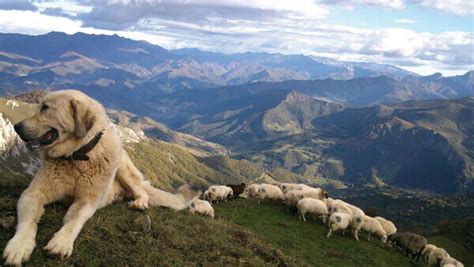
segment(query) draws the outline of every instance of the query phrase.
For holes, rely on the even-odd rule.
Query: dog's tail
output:
[[[181,210],[187,208],[188,202],[197,196],[198,196],[198,191],[192,189],[190,185],[188,184],[182,186],[178,189],[176,195],[159,189],[152,186],[149,181],[144,181],[144,188],[147,193],[149,197],[149,205],[157,207],[165,207],[170,208],[176,210]]]

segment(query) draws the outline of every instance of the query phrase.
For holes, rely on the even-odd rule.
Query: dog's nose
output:
[[[23,131],[23,126],[22,122],[20,122],[14,125],[14,130],[19,134],[21,134]]]

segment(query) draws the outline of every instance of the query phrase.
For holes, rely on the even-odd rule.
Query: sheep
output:
[[[405,250],[405,252],[408,257],[411,253],[411,255],[414,260],[416,256],[416,261],[419,261],[419,259],[424,248],[427,244],[427,242],[426,238],[420,235],[408,232],[404,233],[398,233],[391,236],[391,240],[398,246]]]
[[[287,211],[289,211],[289,208],[292,207],[296,206],[297,203],[304,198],[304,195],[302,191],[300,190],[291,190],[287,192],[284,197],[284,201],[286,202],[287,206]]]
[[[386,243],[387,239],[387,235],[381,224],[376,219],[366,215],[355,215],[357,216],[353,216],[353,226],[352,224],[353,231],[352,229],[353,234],[357,241],[359,241],[358,234],[359,230],[361,229],[369,233],[368,240],[370,243],[371,239],[371,234],[373,234],[379,237],[382,242],[382,243]]]
[[[243,197],[245,198],[252,197],[256,197],[258,196],[258,192],[260,185],[261,184],[251,184],[245,188],[243,193],[242,194]]]
[[[352,218],[353,214],[352,209],[344,202],[340,200],[335,200],[332,202],[331,209],[328,211],[332,214],[337,212],[341,213],[345,213],[351,216]]]
[[[285,195],[288,191],[294,190],[294,189],[297,185],[298,184],[290,183],[281,183],[280,186],[280,188]]]
[[[441,248],[437,247],[439,248],[435,248],[430,254],[428,260],[428,265],[429,267],[433,267],[442,266],[441,264],[440,266],[441,261],[445,258],[450,256],[449,255],[445,249]]]
[[[355,216],[363,216],[365,215],[364,211],[356,206],[353,205],[346,202],[343,202],[351,211],[354,217]]]
[[[330,197],[326,198],[326,204],[328,211],[332,211],[331,210],[332,205],[336,202],[336,200]]]
[[[382,217],[378,216],[376,217],[374,217],[381,225],[385,231],[388,237],[396,233],[397,231],[397,229],[393,222],[390,221]]]
[[[188,205],[188,208],[191,213],[197,213],[210,216],[213,220],[214,218],[214,210],[212,206],[208,201],[202,200],[196,198],[192,200],[191,200]]]
[[[428,263],[429,258],[432,252],[438,247],[432,244],[427,244],[423,250],[422,253],[422,258],[425,263]]]
[[[345,213],[335,212],[329,218],[329,231],[326,237],[329,238],[332,234],[332,232],[334,232],[338,230],[344,230],[351,226],[352,220],[352,219],[351,215]]]
[[[304,198],[298,202],[297,205],[299,215],[299,219],[303,219],[304,222],[306,222],[305,215],[307,213],[312,213],[318,215],[321,219],[323,223],[326,223],[327,218],[329,213],[328,212],[326,205],[323,201],[316,199],[308,198]]]
[[[309,186],[304,184],[286,183],[281,183],[280,186],[281,189],[284,194],[285,194],[289,191],[294,190],[303,190],[301,191],[315,189]]]
[[[277,186],[269,184],[261,184],[258,190],[258,196],[260,200],[268,198],[271,199],[282,199],[285,197],[284,196],[280,188]]]
[[[460,262],[453,258],[449,256],[443,258],[440,264],[441,267],[464,267],[464,265]]]
[[[238,185],[228,184],[227,186],[231,188],[233,193],[233,197],[236,198],[238,198],[244,191],[246,187],[246,183],[242,183]]]
[[[301,190],[303,191],[315,189],[313,187],[303,184],[299,183],[301,184],[297,184],[294,188],[294,190]]]
[[[319,188],[311,188],[307,189],[304,189],[302,190],[305,198],[309,198],[318,199],[324,202],[326,202],[326,196],[327,194],[323,189]]]
[[[208,188],[203,195],[204,200],[208,200],[211,202],[216,201],[217,203],[221,200],[227,201],[226,200],[230,194],[231,197],[233,194],[232,190],[230,187],[219,185],[213,185]]]

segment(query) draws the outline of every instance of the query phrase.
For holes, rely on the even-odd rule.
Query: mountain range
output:
[[[115,126],[129,143],[132,155],[135,148],[158,156],[154,159],[167,160],[175,167],[161,166],[168,173],[161,173],[173,185],[184,181],[171,173],[184,173],[188,180],[203,185],[207,182],[231,181],[233,177],[240,177],[236,181],[259,177],[271,179],[320,182],[335,179],[351,184],[371,183],[379,186],[392,185],[446,193],[474,191],[473,118],[474,70],[458,76],[445,77],[438,73],[428,76],[421,76],[390,65],[371,63],[346,62],[303,55],[291,55],[260,53],[221,54],[192,49],[167,50],[143,41],[136,41],[116,36],[77,34],[71,35],[55,32],[42,35],[0,34],[0,95],[11,97],[24,94],[18,99],[35,102],[44,91],[71,88],[81,90],[102,102],[108,109],[109,115]],[[169,159],[163,151],[181,151],[185,152],[176,158],[188,158],[186,165]],[[201,174],[192,176],[187,166],[196,166],[195,170],[202,168]],[[4,119],[1,125],[6,129],[12,126]],[[14,114],[6,115],[6,108],[3,115],[15,122]],[[148,173],[153,176],[160,170],[151,168]],[[149,162],[137,153],[138,162]],[[3,131],[10,137],[14,139],[14,132]]]

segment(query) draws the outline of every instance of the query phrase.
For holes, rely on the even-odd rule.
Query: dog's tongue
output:
[[[57,134],[56,130],[53,129],[49,131],[42,136],[41,137],[39,140],[39,143],[43,145],[47,145],[53,142],[57,135]]]

